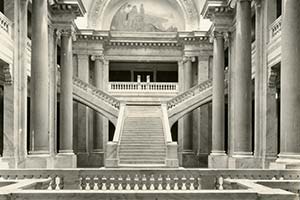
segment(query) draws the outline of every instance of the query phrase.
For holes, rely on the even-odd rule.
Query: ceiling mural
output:
[[[193,0],[86,0],[92,2],[90,6],[90,11],[88,15],[88,28],[99,30],[133,31],[136,32],[159,32],[180,31],[197,30],[199,26],[199,14]]]
[[[117,12],[113,18],[110,29],[116,31],[122,31],[145,32],[174,32],[178,31],[177,23],[175,18],[174,13],[170,12],[166,13],[161,12],[153,6],[148,4],[144,5],[144,3],[125,3]]]

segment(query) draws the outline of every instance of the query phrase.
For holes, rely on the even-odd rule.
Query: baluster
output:
[[[126,190],[131,190],[131,188],[130,184],[131,180],[130,175],[127,175],[126,180]]]
[[[55,177],[51,176],[49,177],[51,180],[49,184],[48,189],[49,190],[54,190],[55,188],[55,184],[56,186],[55,181]]]
[[[186,187],[186,183],[187,179],[184,174],[182,178],[181,177],[182,185],[181,190],[186,190],[187,188]]]
[[[168,175],[167,174],[166,181],[166,190],[171,190],[170,184],[171,180],[170,176]]]
[[[160,174],[157,180],[158,182],[158,190],[163,190],[163,186],[162,185],[163,179],[161,174]]]
[[[271,180],[276,180],[276,179],[275,175]]]
[[[94,186],[93,187],[94,190],[99,190],[99,179],[96,175],[93,179]]]
[[[225,189],[223,187],[223,183],[224,181],[222,176],[220,176],[218,180],[219,188],[217,189],[222,190]]]
[[[116,178],[112,177],[110,179],[110,186],[109,190],[115,190],[115,184],[114,186],[115,180],[115,179]]]
[[[197,180],[197,185],[198,183],[197,189],[200,190],[202,189],[201,178],[202,177],[198,177]]]
[[[118,179],[118,190],[123,190],[123,185],[122,187],[123,179],[121,175],[120,175]]]
[[[146,176],[147,175],[143,174],[142,179],[142,190],[147,190],[147,184],[146,186],[147,180]]]
[[[194,183],[195,179],[192,175],[189,179],[190,183],[190,185],[189,189],[191,190],[195,190]]]
[[[154,185],[155,179],[153,173],[150,178],[150,190],[155,190],[155,186]]]
[[[179,189],[178,186],[178,181],[179,179],[176,174],[173,180],[174,180],[174,190],[178,190]]]
[[[137,174],[136,173],[134,180],[134,190],[139,190],[139,178]]]
[[[284,180],[284,177],[282,176],[278,179],[280,180]]]
[[[101,188],[103,191],[107,190],[106,181],[107,183],[107,179],[104,175],[102,178],[102,188]]]
[[[61,179],[57,176],[55,178],[55,186],[56,184],[55,190],[60,190]]]
[[[91,179],[88,175],[86,178],[86,186],[85,190],[90,190],[91,188],[90,184],[91,180]]]

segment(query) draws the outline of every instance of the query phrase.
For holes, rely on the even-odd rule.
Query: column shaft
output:
[[[234,83],[233,87],[234,95],[233,93],[234,103],[234,111],[233,118],[234,122],[233,126],[235,134],[234,147],[234,154],[239,155],[251,155],[252,148],[251,123],[251,104],[252,100],[251,93],[251,49],[251,0],[237,0],[236,19],[237,23],[236,28],[236,67],[232,76]]]
[[[88,152],[88,148],[89,128],[89,115],[90,109],[84,105],[80,104],[78,104],[78,130],[77,149],[78,153],[83,154],[81,153],[86,153]],[[89,83],[89,56],[87,55],[78,55],[78,78],[87,83]]]
[[[49,119],[48,108],[48,42],[48,19],[47,0],[32,0],[32,45],[31,64],[32,62],[31,71],[31,136],[33,136],[31,146],[32,153],[49,153],[48,123],[49,125],[48,117]]]
[[[73,88],[72,80],[73,74],[72,41],[71,35],[68,30],[67,32],[62,34],[61,45],[61,83],[60,106],[60,148],[59,153],[73,153],[73,98],[72,94]]]
[[[192,133],[193,135],[192,114],[190,113],[183,117],[184,124],[183,143],[183,150],[186,151],[191,151],[193,146],[193,140]],[[188,57],[186,57],[186,59],[184,62],[184,75],[185,73],[184,80],[184,91],[188,90],[189,89],[193,86],[193,82],[192,65],[192,58]]]
[[[299,22],[300,14],[300,0],[286,0],[284,4],[284,8],[282,26],[282,50],[281,73],[281,137],[280,156],[289,156],[297,154],[300,158],[300,136],[299,132],[300,128],[300,92],[299,88],[300,74],[300,58],[299,54],[300,44],[300,26]]]
[[[94,150],[98,151],[102,149],[103,149],[104,142],[103,137],[103,118],[101,114],[97,113],[95,113],[96,115],[96,127],[94,138]],[[98,89],[103,90],[103,62],[100,58],[96,58],[95,61],[95,85]]]
[[[212,106],[212,113],[213,117],[212,122],[212,154],[225,154],[224,147],[225,118],[224,85],[224,77],[225,79],[224,72],[224,40],[223,35],[217,35],[214,39],[214,50],[213,79],[213,83]]]

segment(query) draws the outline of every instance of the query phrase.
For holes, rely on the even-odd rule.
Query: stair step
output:
[[[142,165],[149,164],[155,165],[156,164],[160,164],[164,165],[165,163],[165,161],[164,160],[160,161],[156,160],[137,160],[139,161],[135,160],[125,160],[127,161],[120,160],[120,164],[122,165],[123,163],[123,165],[130,164]]]

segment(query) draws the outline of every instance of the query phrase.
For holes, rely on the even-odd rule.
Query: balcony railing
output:
[[[11,33],[11,26],[12,28],[11,24],[12,24],[8,18],[2,13],[0,11],[0,26],[1,30],[5,31],[8,35],[9,34]]]
[[[270,41],[274,38],[280,35],[281,31],[282,23],[282,17],[280,17],[274,21],[270,26],[269,29]]]
[[[109,85],[109,92],[158,92],[171,93],[178,92],[178,84],[176,83],[170,83],[152,82],[148,82],[150,83],[144,82],[110,82]]]

